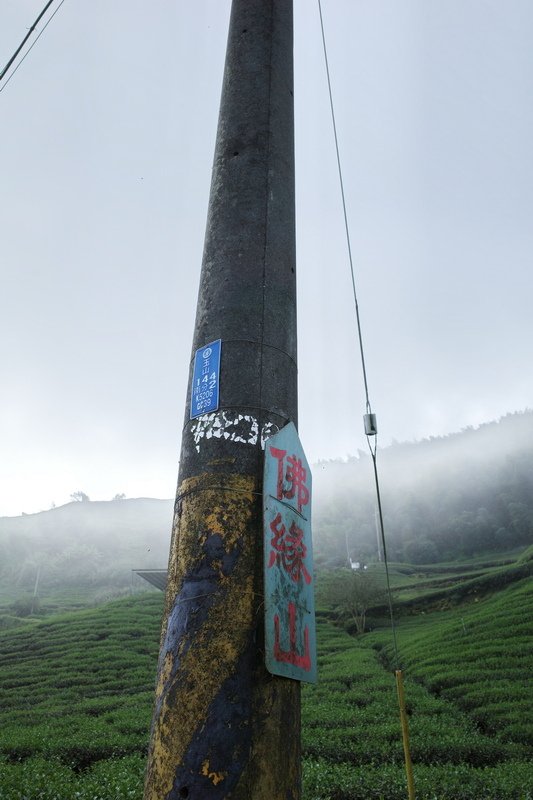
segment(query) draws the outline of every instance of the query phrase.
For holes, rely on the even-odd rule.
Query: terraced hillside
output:
[[[53,617],[0,633],[0,799],[7,800],[141,800],[142,778],[150,718],[163,595],[148,594],[111,603],[100,608]],[[418,800],[531,800],[533,783],[532,749],[528,741],[533,711],[527,683],[531,669],[531,649],[526,650],[525,621],[532,618],[533,598],[526,578],[465,606],[401,619],[399,630],[400,649],[407,673],[406,688]],[[394,800],[406,797],[401,742],[387,632],[378,632],[356,639],[321,618],[318,627],[320,683],[303,691],[304,800]],[[488,722],[483,713],[491,704],[498,707]]]
[[[527,578],[512,585],[505,591],[492,596],[488,602],[477,601],[431,615],[430,624],[421,625],[419,619],[405,620],[401,632],[401,650],[403,663],[409,675],[429,690],[432,694],[449,702],[469,715],[478,728],[491,736],[495,742],[512,743],[518,753],[524,744],[533,746],[533,706],[531,689],[533,625],[533,583]],[[383,641],[383,636],[375,637],[378,648]],[[389,645],[385,650],[391,660],[392,653]]]

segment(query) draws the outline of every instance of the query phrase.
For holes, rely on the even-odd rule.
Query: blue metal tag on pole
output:
[[[263,490],[264,534],[265,636],[265,657],[267,670],[273,674],[313,683],[317,680],[313,561],[311,533],[311,473],[294,424],[290,423],[266,441]]]
[[[190,419],[218,410],[219,404],[219,386],[220,370],[221,340],[218,339],[197,350],[195,356],[194,368],[191,389]]]

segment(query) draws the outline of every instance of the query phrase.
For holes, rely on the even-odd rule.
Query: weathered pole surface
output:
[[[264,667],[262,518],[261,500],[264,439],[297,417],[292,26],[292,0],[233,0],[193,347],[193,351],[221,338],[220,407],[216,412],[189,420],[190,400],[188,396],[177,493],[156,696],[144,800],[220,800],[296,800],[300,799],[300,683],[268,674]]]

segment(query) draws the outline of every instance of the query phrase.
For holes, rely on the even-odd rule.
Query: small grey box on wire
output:
[[[373,436],[377,435],[377,422],[376,415],[372,413],[364,414],[364,422],[365,434],[368,436]]]

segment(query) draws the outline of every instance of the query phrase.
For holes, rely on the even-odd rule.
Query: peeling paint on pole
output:
[[[290,423],[266,442],[263,490],[264,524],[265,626],[265,654],[266,666],[270,673],[306,682],[316,682],[317,675],[311,518],[312,476],[294,424]]]
[[[264,606],[262,508],[263,447],[267,439],[297,417],[296,260],[295,250],[292,0],[233,0],[188,386],[155,703],[144,798],[152,800],[301,800],[300,682],[268,673],[264,661]],[[212,368],[216,342],[220,342],[220,373]],[[202,381],[208,385],[216,380],[218,395],[201,392]]]
[[[254,607],[253,540],[246,534],[253,522],[256,485],[251,477],[237,476],[223,481],[224,491],[207,475],[183,483],[176,512],[180,529],[179,539],[174,539],[167,590],[175,598],[167,610],[160,654],[158,682],[156,692],[156,714],[159,721],[153,740],[153,774],[150,778],[150,799],[193,797],[225,797],[221,783],[233,788],[248,758],[250,732],[242,723],[251,703],[251,686],[240,685],[234,674],[240,663],[252,657],[249,632],[253,621]],[[208,731],[204,729],[207,717],[216,720]]]

